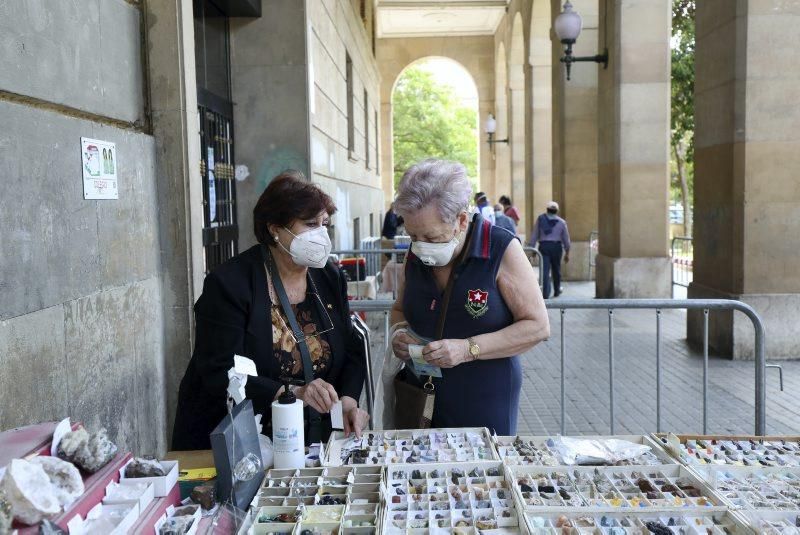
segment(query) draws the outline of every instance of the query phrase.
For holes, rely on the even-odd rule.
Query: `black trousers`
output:
[[[561,262],[563,251],[563,247],[561,242],[549,241],[540,241],[539,248],[543,258],[542,266],[539,268],[543,270],[543,287],[542,292],[545,299],[550,298],[551,288],[550,272],[552,271],[552,287],[556,296],[560,294],[561,282]]]

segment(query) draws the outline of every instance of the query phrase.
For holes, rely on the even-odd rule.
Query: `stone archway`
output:
[[[494,184],[494,167],[489,145],[485,143],[482,128],[483,120],[495,109],[494,102],[494,38],[489,36],[455,37],[385,38],[377,41],[376,52],[381,78],[381,179],[387,207],[393,198],[392,114],[391,99],[394,82],[406,67],[422,58],[434,56],[448,58],[462,65],[472,77],[478,89],[478,108],[480,128],[479,159],[479,171],[480,187],[487,188]]]
[[[423,133],[419,128],[420,118],[416,116],[417,108],[411,105],[412,114],[398,116],[402,109],[408,110],[408,99],[405,106],[399,106],[395,100],[399,86],[403,80],[408,81],[404,76],[413,67],[422,67],[422,71],[431,74],[436,84],[452,87],[460,105],[475,112],[475,121],[470,123],[470,130],[476,134],[469,143],[469,152],[476,156],[474,174],[470,171],[470,176],[478,179],[476,192],[481,190],[494,182],[485,178],[481,181],[480,172],[481,167],[480,148],[481,143],[480,122],[478,103],[478,88],[472,75],[461,63],[450,58],[439,56],[428,56],[416,60],[405,67],[392,82],[392,108],[393,112],[391,137],[394,151],[398,133],[404,138],[419,138]],[[408,154],[403,158],[393,154],[393,166],[398,165],[404,170],[421,156],[417,153],[410,159]],[[442,158],[457,159],[449,154],[439,154]],[[414,91],[412,101],[418,102],[418,93]],[[467,146],[460,146],[460,150],[466,150]],[[469,169],[466,160],[461,162]],[[408,119],[414,119],[410,124]],[[427,153],[425,157],[433,156]]]

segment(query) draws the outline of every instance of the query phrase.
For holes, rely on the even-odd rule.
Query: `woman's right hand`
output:
[[[421,345],[421,342],[407,332],[402,332],[393,337],[392,341],[392,345],[395,356],[405,361],[409,359],[410,357],[408,349],[409,344]]]
[[[326,414],[330,412],[334,404],[339,401],[338,395],[332,385],[321,379],[316,379],[304,386],[298,387],[294,392],[297,398],[301,400],[321,414]]]

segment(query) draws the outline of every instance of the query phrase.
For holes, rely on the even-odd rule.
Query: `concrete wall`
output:
[[[445,57],[458,62],[470,73],[477,87],[478,93],[481,142],[479,144],[479,187],[490,192],[495,184],[494,171],[494,156],[488,144],[484,142],[483,124],[489,113],[494,113],[495,83],[495,67],[494,38],[490,36],[452,37],[403,38],[377,39],[377,54],[381,83],[380,88],[382,116],[381,133],[381,144],[383,151],[381,170],[382,186],[387,195],[387,203],[393,195],[393,162],[391,156],[392,137],[391,122],[391,102],[394,85],[398,77],[407,66],[420,59],[432,56]],[[498,134],[503,137],[503,121],[498,119]],[[503,194],[495,189],[497,194]]]
[[[140,7],[121,0],[79,0],[69,3],[54,3],[43,0],[16,0],[0,3],[0,31],[5,46],[0,47],[0,175],[5,186],[0,202],[0,294],[0,429],[70,416],[94,429],[105,426],[122,447],[140,454],[165,451],[165,427],[161,271],[154,140],[138,127],[145,122],[145,91],[141,52],[142,32]],[[83,200],[80,136],[116,142],[118,155],[119,200],[95,201]]]
[[[334,200],[338,209],[333,221],[335,228],[335,247],[342,248],[359,247],[354,241],[356,218],[359,226],[358,233],[359,238],[379,235],[384,207],[384,196],[378,171],[380,160],[378,134],[378,114],[380,107],[379,76],[371,40],[371,31],[365,26],[355,5],[345,2],[312,0],[308,2],[309,44],[311,100],[310,113],[311,168],[313,177]],[[346,70],[347,55],[351,58],[353,81],[352,87],[353,137],[354,144],[351,151],[348,147],[348,100]]]
[[[339,210],[333,221],[335,232],[335,247],[352,247],[354,218],[359,218],[361,238],[370,235],[369,220],[372,213],[373,233],[378,233],[383,209],[383,195],[378,177],[379,153],[377,149],[376,116],[378,109],[378,76],[369,36],[354,4],[329,0],[281,0],[264,2],[264,16],[258,19],[231,19],[231,51],[236,153],[236,163],[248,166],[252,176],[237,185],[240,251],[255,243],[252,227],[252,208],[265,187],[276,174],[287,168],[299,169],[331,195]],[[353,152],[348,151],[346,60],[348,52],[353,62],[353,109],[355,132]],[[365,135],[363,98],[365,88],[368,95],[367,112],[369,120]]]

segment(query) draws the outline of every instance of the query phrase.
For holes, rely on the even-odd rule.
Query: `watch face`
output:
[[[476,356],[479,354],[480,350],[478,346],[474,344],[470,346],[470,351],[471,355]]]

